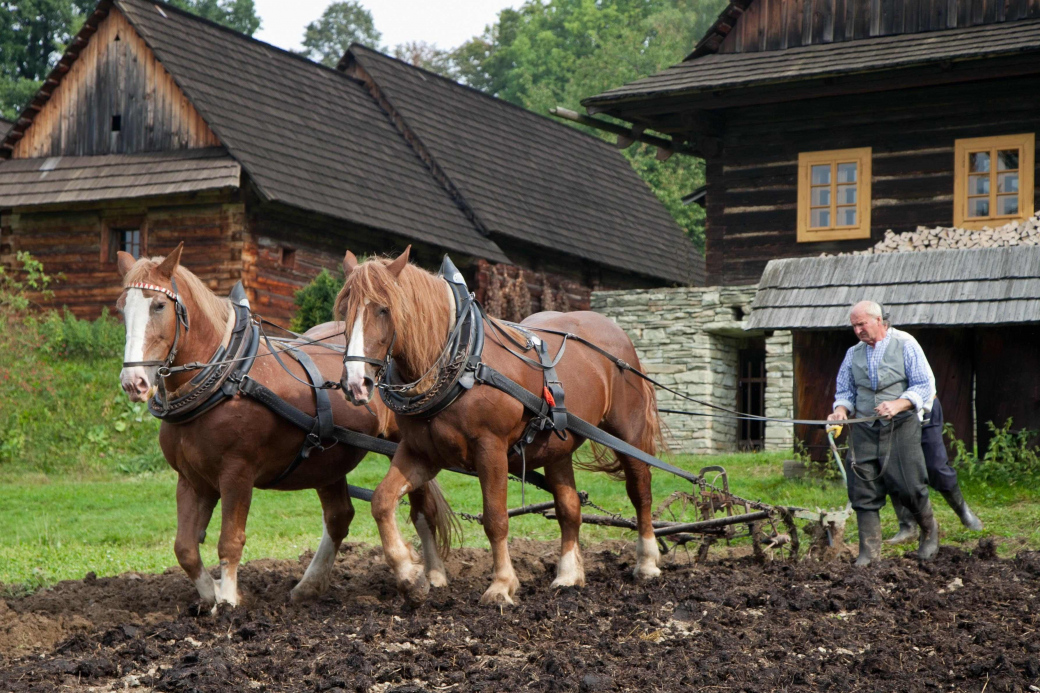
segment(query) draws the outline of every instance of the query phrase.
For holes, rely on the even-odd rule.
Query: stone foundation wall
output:
[[[730,409],[737,408],[739,350],[751,345],[755,339],[766,339],[766,414],[789,416],[793,406],[793,365],[790,333],[746,332],[744,328],[756,285],[729,287],[703,287],[593,292],[592,309],[614,319],[633,340],[645,371],[660,382],[699,400]],[[669,451],[699,454],[733,451],[737,448],[738,426],[732,418],[665,414],[661,417]],[[793,442],[793,427],[770,424],[766,431],[766,449],[790,449]],[[706,413],[709,408],[680,398],[670,392],[658,391],[659,408]]]

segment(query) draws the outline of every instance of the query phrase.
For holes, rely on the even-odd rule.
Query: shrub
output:
[[[46,298],[54,294],[48,287],[58,278],[46,274],[42,263],[31,256],[27,251],[17,251],[16,256],[16,262],[22,265],[20,270],[14,270],[6,268],[0,265],[0,310],[7,313],[24,311],[31,303],[29,294],[35,292]]]
[[[55,312],[47,313],[40,322],[40,330],[44,340],[44,349],[49,354],[63,358],[74,358],[88,360],[94,360],[120,357],[124,351],[125,335],[123,324],[110,316],[106,307],[100,317],[93,321],[79,319],[67,310],[62,315]]]
[[[952,425],[948,423],[944,426],[944,432],[951,441],[955,451],[955,464],[968,478],[988,484],[999,484],[1014,485],[1020,483],[1040,483],[1040,447],[1035,444],[1040,437],[1040,431],[1023,429],[1016,432],[1011,430],[1013,420],[1009,418],[1000,428],[991,421],[986,423],[992,435],[986,454],[980,459],[975,450],[969,451],[965,443],[956,438]]]
[[[316,325],[334,320],[333,309],[336,297],[343,285],[344,279],[338,276],[334,276],[324,268],[309,284],[295,293],[294,302],[297,307],[297,311],[290,325],[292,331],[303,332]]]

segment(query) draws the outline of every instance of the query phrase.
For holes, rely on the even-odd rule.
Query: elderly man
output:
[[[889,494],[908,510],[920,529],[918,556],[920,560],[931,560],[938,548],[938,529],[928,496],[927,475],[922,448],[920,413],[936,394],[926,358],[917,342],[908,334],[888,329],[883,319],[881,307],[873,301],[862,301],[851,308],[850,321],[860,343],[849,349],[838,373],[835,403],[829,420],[842,421],[854,414],[855,418],[882,417],[875,422],[852,424],[850,434],[851,448],[848,473],[848,492],[851,505],[856,512],[859,531],[859,554],[854,565],[865,566],[879,559],[881,546],[880,510]]]

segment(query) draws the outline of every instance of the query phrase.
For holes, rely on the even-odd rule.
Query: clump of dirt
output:
[[[710,559],[700,565],[666,558],[662,579],[645,584],[632,580],[633,551],[617,542],[586,548],[587,587],[580,589],[549,590],[557,556],[557,545],[516,540],[510,547],[522,584],[516,608],[482,608],[476,603],[489,580],[490,556],[472,548],[456,552],[449,566],[452,582],[415,610],[405,607],[377,548],[348,544],[338,558],[335,586],[317,602],[294,606],[287,597],[308,561],[254,561],[241,569],[244,606],[212,616],[200,610],[192,585],[178,572],[65,582],[27,597],[0,602],[0,691],[106,690],[207,691],[366,691],[383,692],[532,690],[537,691],[694,690],[773,691],[952,690],[1030,691],[1040,680],[1040,552],[1024,552],[1012,560],[998,560],[987,546],[970,554],[944,547],[933,563],[922,566],[910,558],[898,558],[858,571],[845,561],[756,564],[751,558]]]

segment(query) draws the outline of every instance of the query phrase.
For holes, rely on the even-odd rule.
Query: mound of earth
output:
[[[990,544],[970,553],[944,547],[934,562],[922,567],[910,558],[895,558],[865,570],[854,570],[847,561],[756,564],[751,558],[721,558],[694,565],[683,552],[665,559],[663,578],[645,585],[629,577],[634,557],[629,546],[610,542],[585,549],[587,588],[550,591],[557,546],[516,540],[510,545],[522,584],[516,608],[481,608],[476,602],[488,583],[491,559],[485,550],[458,550],[448,565],[453,581],[414,611],[405,607],[377,548],[348,544],[338,557],[335,586],[317,602],[295,606],[287,597],[308,561],[253,561],[241,569],[244,606],[215,615],[201,613],[192,585],[177,569],[162,575],[127,575],[62,583],[27,597],[0,601],[0,691],[228,691],[365,691],[405,693],[424,691],[677,691],[937,691],[942,690],[1037,691],[1040,684],[1040,552],[1024,552],[1012,560],[997,559]]]

